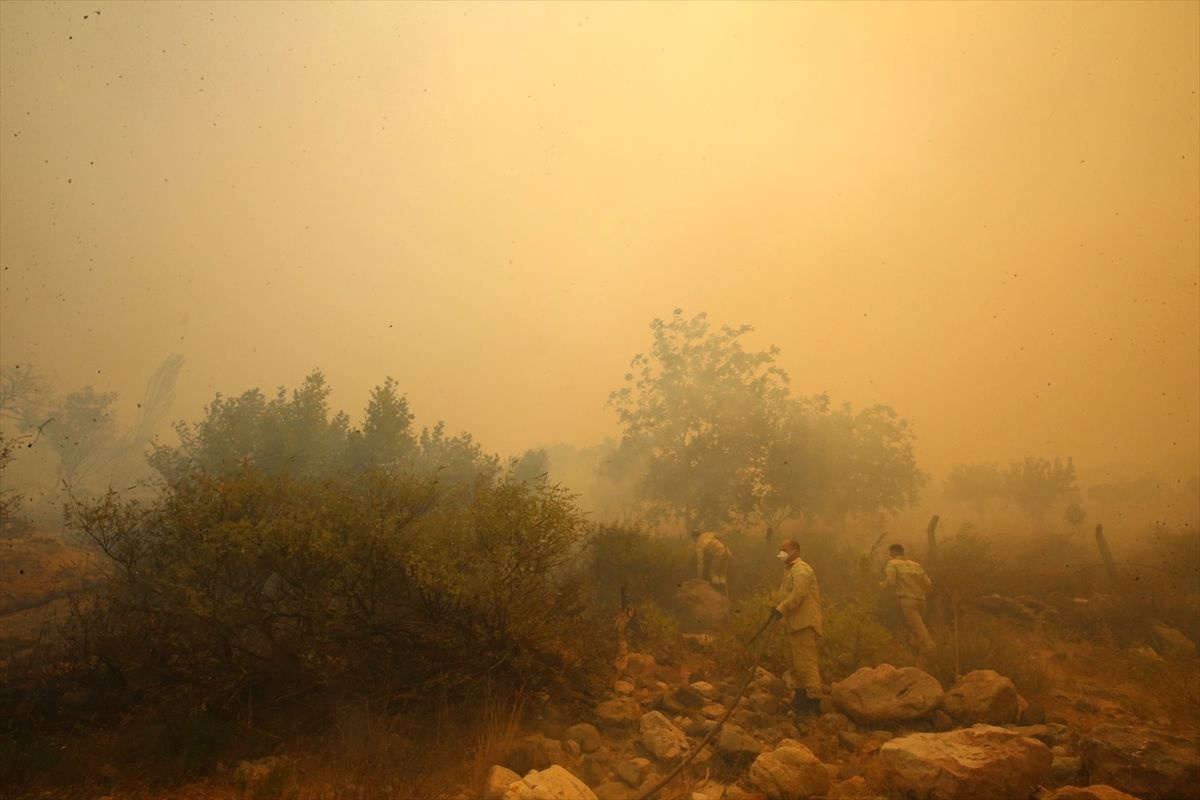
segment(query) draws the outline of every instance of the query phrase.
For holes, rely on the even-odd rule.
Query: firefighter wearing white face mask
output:
[[[792,657],[794,677],[798,687],[792,704],[798,713],[816,713],[819,709],[819,696],[821,692],[821,682],[818,663],[818,642],[823,630],[818,583],[813,568],[800,558],[797,544],[791,540],[784,540],[776,557],[785,562],[786,568],[780,588],[780,602],[772,611],[772,618],[782,618],[786,628]]]

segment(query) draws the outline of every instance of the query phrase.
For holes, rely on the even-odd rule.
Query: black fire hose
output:
[[[755,659],[733,701],[717,722],[672,771],[651,788],[636,796],[634,800],[650,800],[671,782],[695,757],[723,726],[737,706],[753,678],[770,639],[769,635],[756,655]],[[746,645],[748,649],[779,617],[773,613],[749,641]]]

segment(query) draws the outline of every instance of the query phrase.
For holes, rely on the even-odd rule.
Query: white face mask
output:
[[[777,554],[776,558],[782,561],[787,561],[789,557],[789,553],[781,549]]]

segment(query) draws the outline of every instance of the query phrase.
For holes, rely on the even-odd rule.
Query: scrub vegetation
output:
[[[115,792],[185,796],[199,781],[207,796],[316,797],[320,785],[338,797],[449,797],[473,786],[518,735],[590,706],[611,681],[620,643],[615,620],[628,611],[627,644],[673,668],[739,675],[754,660],[745,645],[766,617],[780,573],[773,555],[782,536],[794,537],[821,582],[826,607],[821,669],[828,683],[869,665],[918,663],[893,635],[897,617],[879,590],[887,527],[934,487],[915,461],[912,430],[886,405],[854,410],[823,395],[795,397],[772,349],[747,353],[740,341],[748,327],[712,329],[705,316],[676,313],[652,324],[653,343],[609,399],[624,432],[596,467],[595,481],[621,487],[622,505],[593,514],[546,450],[501,460],[465,433],[450,436],[441,424],[418,431],[399,383],[389,377],[372,391],[360,422],[330,408],[323,374],[313,371],[296,390],[213,398],[201,420],[176,424],[177,443],[148,443],[151,418],[164,413],[181,361],[169,360],[151,382],[145,415],[124,433],[107,410],[117,399],[85,389],[57,399],[29,367],[4,371],[4,475],[23,458],[57,457],[55,502],[61,502],[71,543],[93,559],[73,574],[72,591],[49,595],[37,633],[7,642],[0,667],[0,786],[13,795],[42,790],[65,797]],[[1148,714],[1178,714],[1195,725],[1200,701],[1195,659],[1141,658],[1155,624],[1200,640],[1200,549],[1195,526],[1159,523],[1146,543],[1099,563],[1073,461],[1032,456],[1006,470],[978,462],[955,467],[941,487],[941,501],[967,511],[947,537],[910,550],[923,560],[936,585],[929,621],[940,646],[922,666],[946,685],[972,669],[994,669],[1011,678],[1025,698],[1048,707],[1075,702],[1067,669],[1089,643],[1105,645],[1104,669],[1136,690]],[[682,632],[675,591],[696,569],[687,530],[719,528],[732,554],[730,629],[701,649]],[[13,555],[40,535],[7,485],[2,504],[5,548]],[[101,491],[138,448],[146,460],[134,489]],[[251,785],[230,763],[282,757]],[[762,665],[779,675],[789,667],[780,636],[762,654]],[[1094,488],[1103,499],[1137,487]],[[1171,488],[1185,502],[1193,486]]]

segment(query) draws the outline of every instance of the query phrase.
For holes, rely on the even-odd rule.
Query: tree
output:
[[[485,453],[479,444],[475,442],[471,434],[465,432],[453,437],[446,435],[444,422],[440,421],[431,429],[423,429],[419,439],[417,468],[421,473],[434,475],[440,485],[449,489],[472,489],[493,483],[500,473],[500,461],[497,456]]]
[[[27,431],[35,429],[46,420],[46,410],[54,404],[53,395],[46,379],[28,364],[13,364],[0,367],[0,421],[12,424],[19,430]]]
[[[170,480],[195,468],[214,475],[231,473],[249,464],[265,471],[312,475],[326,474],[345,465],[350,422],[342,411],[330,417],[327,399],[330,391],[319,369],[306,377],[304,384],[289,395],[282,386],[269,402],[257,387],[230,399],[218,394],[206,408],[204,420],[193,424],[181,422],[174,426],[181,442],[178,447],[158,446],[150,455],[151,464]]]
[[[759,501],[760,512],[769,529],[775,529],[786,520],[797,518],[803,519],[818,516],[822,509],[822,499],[828,494],[833,476],[830,469],[832,439],[828,425],[829,399],[825,394],[807,398],[790,399],[768,446]]]
[[[874,405],[856,413],[848,403],[834,410],[825,395],[791,401],[778,431],[772,436],[763,473],[762,514],[771,527],[786,519],[819,517],[839,525],[851,514],[894,512],[912,505],[927,477],[917,468],[912,435],[906,422],[889,406]]]
[[[980,515],[993,502],[1005,500],[1009,494],[1004,477],[995,464],[956,464],[943,482],[943,497],[949,501],[968,503]]]
[[[8,487],[3,480],[0,480],[0,531],[6,529],[20,507],[23,497],[17,492]],[[0,478],[3,478],[3,473],[14,458],[13,449],[13,441],[0,430]]]
[[[1085,510],[1076,502],[1071,502],[1064,511],[1064,519],[1071,527],[1074,532],[1078,534],[1081,526],[1087,515]]]
[[[118,396],[115,392],[97,393],[90,385],[67,395],[58,407],[50,411],[50,418],[42,427],[45,437],[59,456],[59,481],[68,487],[77,487],[123,453],[126,443],[121,440],[113,415],[112,407]]]
[[[171,354],[165,358],[148,380],[142,401],[139,405],[137,418],[134,426],[130,433],[132,447],[139,450],[154,438],[160,426],[166,419],[175,398],[175,387],[185,361],[181,354]]]
[[[1041,457],[1026,457],[1024,461],[1012,464],[1004,480],[1008,496],[1036,523],[1042,523],[1049,509],[1061,500],[1075,496],[1077,491],[1075,470],[1072,459],[1068,458],[1065,464],[1056,457],[1053,462]]]
[[[509,462],[507,473],[509,480],[526,483],[543,484],[547,483],[549,474],[549,456],[545,448],[535,450],[528,450],[520,456],[511,458]]]
[[[753,329],[746,325],[713,330],[703,312],[688,320],[678,308],[669,321],[652,321],[653,344],[649,353],[635,356],[623,387],[611,393],[608,403],[615,410],[623,430],[620,444],[608,468],[618,478],[634,474],[637,495],[652,520],[676,518],[689,528],[714,525],[755,509],[762,482],[762,469],[771,431],[776,429],[788,394],[786,374],[774,363],[778,348],[749,353],[739,339]]]
[[[410,410],[405,396],[398,393],[396,380],[388,376],[383,385],[375,387],[371,394],[362,430],[352,432],[351,437],[352,458],[362,467],[394,467],[411,460],[416,452],[416,442],[410,429],[414,417]]]
[[[913,446],[913,436],[906,422],[890,406],[874,405],[854,413],[848,403],[832,416],[835,430],[839,435],[832,446],[835,483],[842,491],[832,493],[826,512],[835,518],[855,514],[899,511],[915,503],[927,477],[917,467]]]

